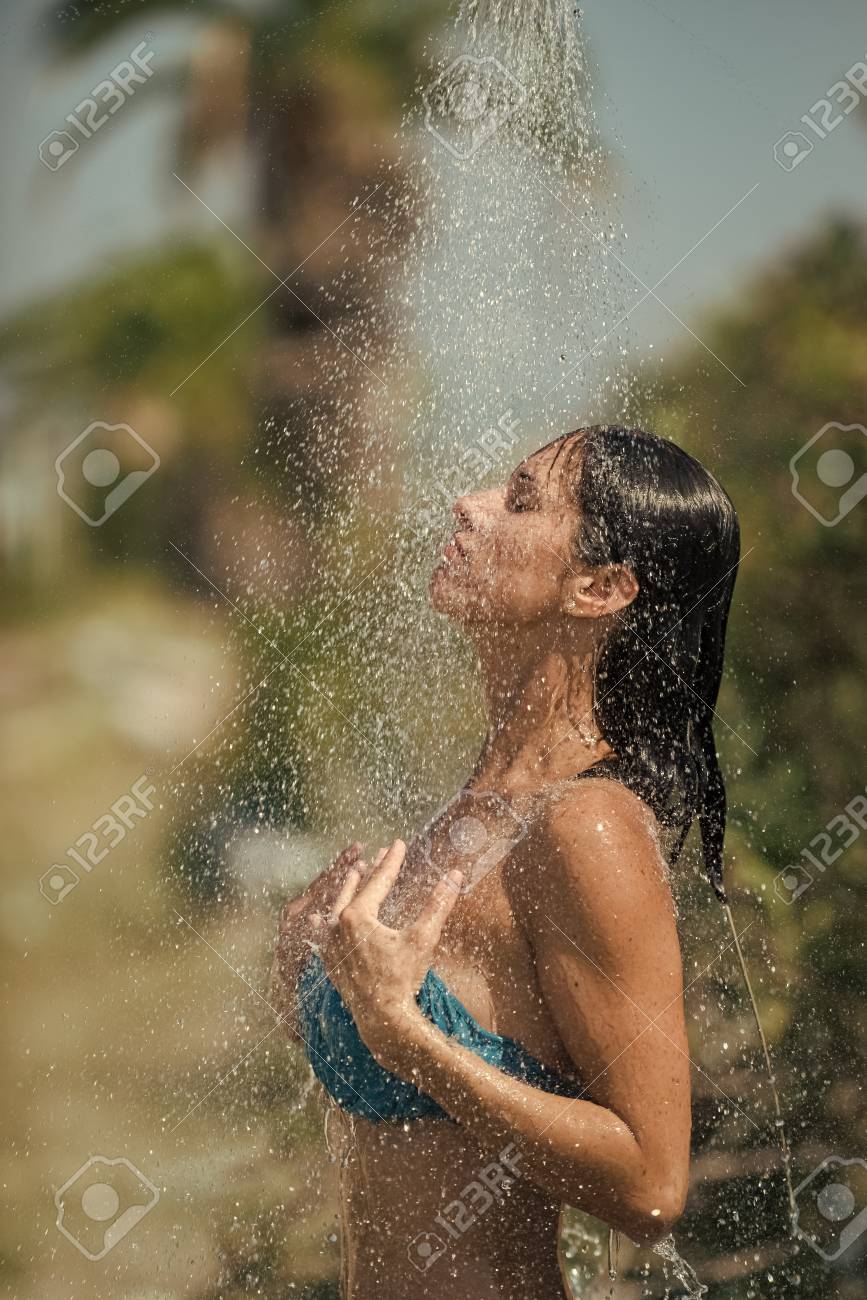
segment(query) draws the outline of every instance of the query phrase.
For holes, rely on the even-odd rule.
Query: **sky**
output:
[[[861,0],[832,0],[821,6],[802,0],[732,0],[716,5],[685,0],[593,0],[584,6],[586,30],[598,69],[599,121],[613,145],[624,196],[622,211],[629,237],[625,259],[650,287],[723,217],[722,222],[657,291],[660,297],[696,330],[710,303],[732,300],[764,263],[802,240],[831,211],[867,215],[867,104],[839,123],[791,172],[775,163],[772,146],[789,130],[810,131],[800,120],[858,60],[867,61],[867,13]],[[635,313],[641,332],[662,342],[683,338],[683,328],[651,297]]]
[[[640,340],[663,348],[689,342],[688,329],[698,331],[710,305],[736,297],[762,265],[805,238],[829,212],[867,213],[867,105],[844,118],[793,171],[776,164],[772,147],[787,131],[806,128],[799,120],[858,59],[867,60],[867,17],[862,0],[829,0],[823,7],[803,0],[731,0],[719,6],[676,0],[591,0],[584,7],[584,28],[590,43],[599,127],[610,148],[626,239],[622,256],[635,280],[635,300],[667,276],[635,312],[632,325]],[[134,20],[94,55],[61,72],[47,62],[34,19],[34,0],[6,0],[0,25],[0,153],[4,182],[0,189],[0,230],[4,249],[0,291],[0,316],[88,274],[105,274],[125,253],[159,239],[208,228],[209,216],[171,176],[173,161],[166,148],[178,110],[184,40],[198,19]],[[150,30],[155,75],[107,123],[98,143],[88,142],[57,172],[38,162],[37,146],[112,67],[146,36]],[[244,162],[239,158],[195,186],[227,221],[243,220]]]

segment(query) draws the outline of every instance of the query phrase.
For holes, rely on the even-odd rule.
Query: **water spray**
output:
[[[730,905],[724,894],[721,899],[732,935],[735,948],[762,1048],[773,1099],[775,1114],[774,1122],[782,1155],[788,1200],[789,1218],[791,1233],[794,1239],[797,1232],[797,1207],[794,1194],[791,1170],[791,1153],[786,1132],[775,1075],[766,1038],[760,1019],[757,1004]]]

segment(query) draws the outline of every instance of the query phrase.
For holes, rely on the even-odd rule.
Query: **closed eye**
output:
[[[539,502],[537,481],[531,473],[519,469],[512,477],[509,483],[506,499],[507,508],[514,513],[518,513],[534,509],[538,507]]]

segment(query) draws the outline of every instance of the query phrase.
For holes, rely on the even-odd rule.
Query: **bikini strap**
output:
[[[566,780],[571,781],[595,778],[609,778],[617,781],[653,809],[653,805],[648,801],[647,792],[642,783],[635,773],[630,773],[628,766],[617,756],[613,755],[599,760],[592,764],[587,768],[572,775]]]
[[[620,780],[626,785],[622,772],[618,773],[619,761],[616,756],[609,756],[596,761],[587,768],[573,774],[568,780],[577,780],[596,777],[607,777]]]
[[[623,784],[627,784],[618,770],[618,761],[616,757],[610,756],[599,760],[586,769],[564,777],[545,788],[534,797],[532,801],[534,806],[540,807],[551,798],[559,798],[577,781],[585,778],[604,777],[620,780]]]

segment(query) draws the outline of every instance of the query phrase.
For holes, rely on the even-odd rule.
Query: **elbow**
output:
[[[636,1245],[648,1247],[657,1243],[670,1234],[683,1213],[686,1203],[688,1188],[688,1177],[672,1176],[662,1180],[645,1182],[624,1207],[623,1223],[612,1225],[621,1229]]]

